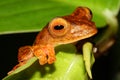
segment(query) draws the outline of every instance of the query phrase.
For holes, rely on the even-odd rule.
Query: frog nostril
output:
[[[54,26],[55,31],[56,30],[60,30],[64,28],[64,26],[62,25],[58,25]]]

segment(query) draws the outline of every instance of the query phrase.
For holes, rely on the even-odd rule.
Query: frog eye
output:
[[[57,37],[64,36],[68,31],[69,29],[70,31],[70,27],[68,22],[62,18],[57,18],[53,19],[49,24],[49,28],[48,26],[50,34],[55,37]]]
[[[86,16],[90,21],[92,17],[92,12],[89,8],[85,7],[84,9],[86,13]]]
[[[76,8],[77,9],[73,12],[74,16],[76,16],[81,19],[83,17],[85,17],[89,20],[93,19],[92,18],[92,12],[89,8],[85,7],[80,7]]]

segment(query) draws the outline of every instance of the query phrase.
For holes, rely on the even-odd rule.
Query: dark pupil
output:
[[[64,26],[62,25],[57,25],[53,28],[56,30],[60,30],[64,28]]]

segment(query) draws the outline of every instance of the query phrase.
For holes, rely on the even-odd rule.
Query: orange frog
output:
[[[17,67],[21,66],[27,62],[30,58],[34,56],[38,58],[39,60],[40,65],[42,65],[47,64],[45,63],[51,64],[56,61],[54,48],[59,45],[64,44],[66,44],[76,42],[83,39],[88,38],[96,34],[97,32],[97,30],[94,22],[91,21],[92,17],[92,13],[91,13],[90,9],[89,9],[85,7],[79,7],[70,15],[59,17],[57,17],[51,20],[43,29],[37,36],[33,45],[31,46],[25,46],[20,48],[18,54],[18,60],[19,64],[14,67],[12,71],[16,69]]]

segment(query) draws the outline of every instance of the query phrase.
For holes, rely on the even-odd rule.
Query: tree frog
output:
[[[31,57],[36,56],[38,58],[40,65],[43,65],[47,63],[50,64],[54,63],[56,59],[55,54],[54,48],[59,45],[63,44],[67,44],[76,42],[80,40],[88,38],[96,34],[97,32],[97,30],[94,22],[91,21],[92,17],[92,13],[89,8],[85,7],[79,7],[75,9],[75,10],[72,14],[60,17],[57,17],[53,19],[40,31],[36,37],[35,41],[32,46],[25,46],[20,48],[18,52],[18,60],[19,64],[14,67],[13,70],[22,65],[26,63]]]

